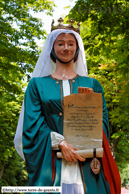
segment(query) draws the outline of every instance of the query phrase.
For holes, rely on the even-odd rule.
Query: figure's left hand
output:
[[[59,143],[59,148],[60,148],[63,155],[66,161],[68,161],[73,162],[71,161],[77,162],[79,159],[82,163],[83,162],[86,160],[83,158],[75,152],[75,150],[79,150],[78,149],[74,147],[69,144],[64,140],[63,141]]]

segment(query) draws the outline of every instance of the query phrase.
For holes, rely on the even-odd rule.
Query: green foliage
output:
[[[119,167],[121,179],[121,184],[123,188],[126,184],[127,186],[129,182],[129,165],[127,165],[121,164]]]
[[[120,0],[114,1],[98,0],[92,1],[94,0],[78,0],[73,8],[70,12],[68,17],[73,18],[77,21],[81,21],[81,35],[83,39],[85,51],[86,54],[89,73],[89,76],[94,77],[99,80],[103,87],[104,88],[105,96],[109,113],[110,129],[110,137],[109,141],[111,145],[113,153],[115,151],[115,159],[120,170],[121,175],[122,179],[122,187],[129,182],[128,177],[124,175],[127,168],[127,164],[129,163],[129,99],[129,54],[128,50],[129,46],[129,2],[124,0],[118,1]]]
[[[17,154],[15,150],[14,149],[12,156],[11,154],[8,158],[8,161],[6,160],[4,168],[4,170],[1,181],[0,182],[0,186],[22,186],[26,185],[27,181],[27,173],[25,167],[25,163]],[[6,154],[8,154],[7,152]],[[1,164],[0,166],[1,168]]]
[[[0,78],[1,82],[0,87],[0,126],[0,186],[5,185],[16,186],[25,185],[26,183],[27,176],[24,162],[20,158],[14,149],[14,145],[13,141],[15,133],[24,93],[23,91],[26,86],[26,82],[30,77],[38,57],[39,52],[38,47],[36,43],[36,38],[41,39],[45,38],[46,34],[45,30],[42,29],[43,25],[40,19],[35,18],[31,15],[31,11],[36,12],[43,11],[47,14],[51,15],[53,10],[53,1],[47,0],[35,0],[4,0],[0,2],[0,25],[1,29],[0,40]]]

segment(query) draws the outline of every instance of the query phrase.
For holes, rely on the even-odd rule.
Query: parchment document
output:
[[[77,94],[73,94],[69,96],[64,97],[64,117],[63,130],[63,134],[67,142],[73,146],[81,150],[97,148],[102,148],[102,94],[98,93],[84,94],[79,93]]]

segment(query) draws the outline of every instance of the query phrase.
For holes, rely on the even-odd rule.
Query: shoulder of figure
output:
[[[30,86],[34,85],[33,86],[37,85],[37,83],[40,83],[50,78],[50,76],[46,76],[42,77],[35,77],[31,78],[31,79],[28,84],[28,86],[32,85]]]
[[[97,79],[91,77],[81,76],[79,75],[80,80],[81,79],[84,79],[86,81],[92,82],[94,86],[95,85],[100,85],[101,87],[101,85]]]

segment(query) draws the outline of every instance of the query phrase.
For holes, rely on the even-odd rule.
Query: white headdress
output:
[[[43,47],[42,51],[36,64],[35,68],[33,72],[32,77],[43,77],[51,74],[52,72],[52,61],[50,57],[50,54],[54,43],[59,34],[64,33],[71,33],[75,36],[78,43],[79,48],[79,52],[78,57],[76,64],[76,73],[82,76],[88,76],[86,60],[85,55],[83,43],[81,38],[79,34],[76,32],[72,30],[62,29],[59,29],[52,31],[48,36]],[[23,102],[18,123],[16,133],[14,140],[15,148],[19,155],[24,159],[24,156],[22,148],[22,133],[23,127],[24,109],[24,100]]]

